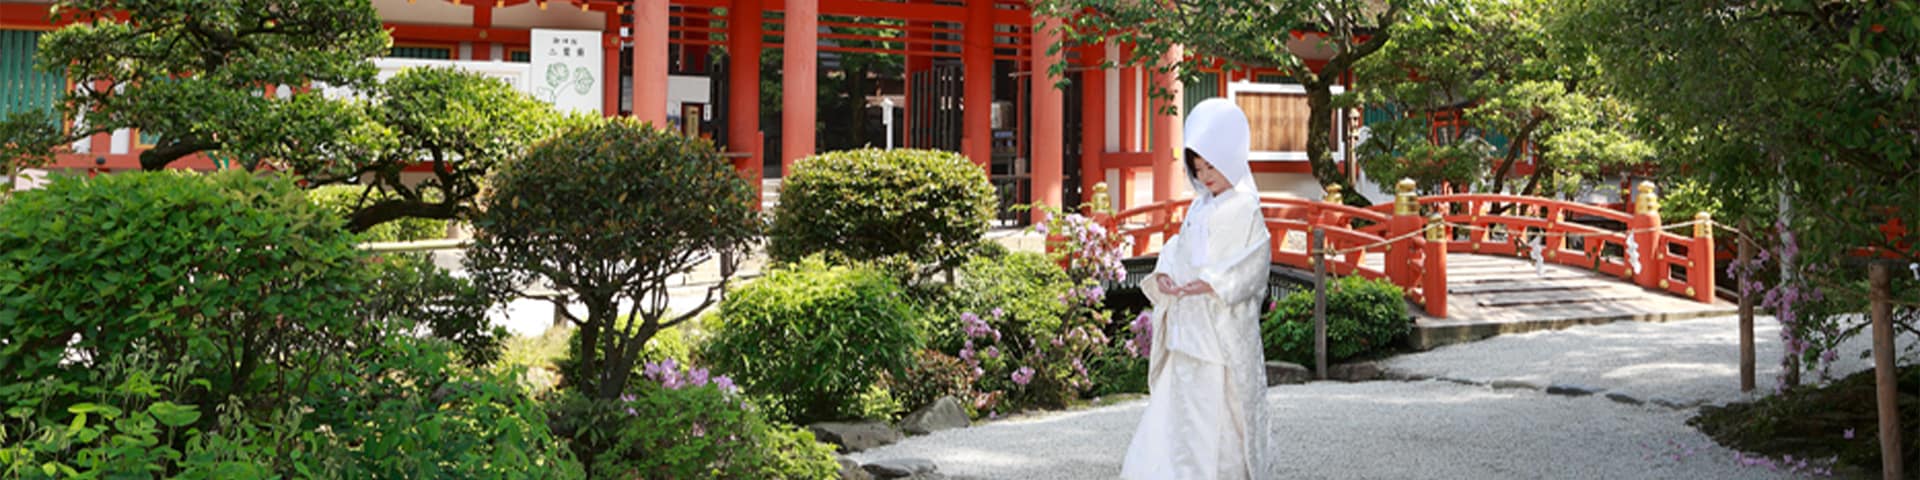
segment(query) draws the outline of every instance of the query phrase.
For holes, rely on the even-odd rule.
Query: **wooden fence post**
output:
[[[1871,315],[1879,427],[1879,438],[1882,456],[1883,479],[1903,479],[1902,441],[1897,409],[1897,372],[1894,362],[1894,333],[1891,318],[1892,305],[1889,268],[1884,261],[1873,261],[1869,268]]]
[[[1326,367],[1327,361],[1326,281],[1325,248],[1325,230],[1320,227],[1311,227],[1310,243],[1309,248],[1313,262],[1315,284],[1314,323],[1315,373],[1316,379],[1327,379]]]
[[[1739,294],[1739,326],[1741,391],[1746,392],[1753,391],[1756,387],[1755,373],[1756,363],[1754,328],[1755,299],[1749,290],[1748,285],[1753,269],[1752,263],[1755,252],[1755,246],[1750,233],[1740,237],[1738,243],[1738,261],[1743,274],[1734,279],[1739,285],[1735,286]],[[1751,232],[1750,223],[1742,219],[1740,228],[1744,232]]]

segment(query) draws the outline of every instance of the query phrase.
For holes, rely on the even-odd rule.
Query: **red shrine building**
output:
[[[1160,113],[1162,105],[1148,93],[1156,85],[1172,88],[1180,111],[1207,97],[1231,97],[1245,109],[1253,124],[1253,170],[1263,191],[1318,198],[1322,193],[1306,162],[1307,106],[1304,90],[1275,72],[1202,68],[1198,81],[1186,84],[1144,68],[1100,68],[1101,62],[1133,54],[1128,44],[1071,44],[1051,55],[1048,48],[1063,41],[1051,26],[1061,20],[1033,15],[1027,1],[1011,0],[372,0],[393,40],[387,57],[374,60],[385,76],[408,66],[448,65],[506,79],[522,90],[566,108],[629,116],[712,139],[747,177],[775,178],[795,160],[822,151],[865,146],[938,149],[959,152],[987,170],[1006,203],[1079,204],[1097,181],[1109,184],[1117,208],[1186,196],[1182,178],[1175,156],[1181,118]],[[60,74],[33,70],[33,49],[42,33],[60,27],[47,21],[50,0],[0,0],[0,115],[18,109],[47,108],[69,84]],[[122,131],[78,141],[52,168],[131,170],[150,141],[137,132]],[[1317,47],[1315,33],[1290,33],[1290,47],[1312,66],[1331,55]],[[1333,158],[1343,160],[1358,112],[1338,112]],[[1064,63],[1069,83],[1060,89],[1048,78],[1049,66]],[[197,156],[175,163],[188,168],[214,169],[212,161]]]

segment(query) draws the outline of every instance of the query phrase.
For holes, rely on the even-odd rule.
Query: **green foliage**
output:
[[[1394,25],[1387,47],[1356,65],[1357,84],[1362,86],[1347,103],[1390,113],[1389,118],[1368,124],[1370,139],[1357,150],[1367,174],[1390,191],[1393,183],[1408,177],[1429,188],[1444,182],[1483,191],[1535,195],[1561,193],[1555,187],[1652,159],[1652,148],[1629,131],[1633,110],[1606,92],[1586,51],[1552,38],[1545,22],[1559,14],[1552,0],[1499,1],[1465,0],[1465,8],[1450,11],[1443,21],[1405,22]],[[1430,138],[1430,113],[1460,112],[1462,124],[1446,130],[1443,138]],[[1535,173],[1522,184],[1509,176],[1528,155],[1535,157]]]
[[[1312,171],[1322,184],[1350,186],[1331,157],[1335,106],[1332,90],[1357,62],[1380,50],[1395,34],[1394,26],[1403,23],[1427,24],[1445,20],[1458,5],[1458,0],[1386,0],[1374,2],[1328,2],[1317,0],[1229,0],[1194,2],[1117,2],[1106,0],[1045,0],[1035,11],[1065,12],[1067,38],[1084,43],[1115,42],[1134,46],[1131,56],[1105,59],[1116,64],[1147,67],[1164,73],[1176,66],[1161,60],[1180,48],[1182,81],[1195,82],[1202,68],[1215,68],[1215,60],[1223,61],[1231,68],[1273,68],[1307,90],[1308,115],[1307,152]],[[1319,51],[1333,53],[1323,64],[1312,66],[1294,52],[1292,32],[1324,32],[1326,36],[1308,41]],[[1165,88],[1153,87],[1155,97],[1172,98]],[[1055,64],[1053,72],[1064,76],[1066,63]],[[1049,48],[1061,51],[1072,43],[1063,42]]]
[[[1100,350],[1085,363],[1090,371],[1094,386],[1087,394],[1091,396],[1103,396],[1126,393],[1148,393],[1148,358],[1134,355],[1129,351],[1128,343],[1124,341],[1117,341]]]
[[[686,333],[692,322],[675,327],[662,329],[653,335],[641,348],[641,352],[636,360],[633,368],[636,373],[647,363],[672,360],[680,364],[692,364],[697,346],[694,336]],[[565,378],[581,378],[591,374],[583,370],[580,360],[583,356],[578,352],[583,346],[580,342],[570,341],[575,329],[550,329],[546,335],[557,335],[567,338],[563,356],[553,358],[550,363]],[[619,331],[629,327],[629,317],[622,317],[615,325],[614,330]],[[605,353],[602,349],[598,354],[605,359]]]
[[[504,327],[490,326],[485,313],[494,301],[467,279],[454,276],[434,265],[426,254],[403,254],[378,255],[370,260],[376,276],[358,309],[369,325],[381,325],[383,331],[404,333],[447,340],[458,346],[465,366],[476,367],[491,364],[500,357],[501,339],[509,335]]]
[[[368,351],[374,360],[350,363],[345,371],[322,373],[324,388],[257,413],[234,398],[210,408],[180,401],[179,392],[190,390],[199,380],[197,359],[174,364],[156,359],[155,351],[139,350],[107,360],[82,381],[71,383],[52,378],[29,384],[22,405],[7,411],[0,434],[0,474],[9,478],[113,477],[158,474],[183,478],[261,478],[272,476],[339,478],[401,477],[418,478],[581,478],[579,466],[548,432],[542,410],[504,375],[467,374],[453,364],[455,347],[442,341],[393,336]]]
[[[1390,349],[1411,331],[1412,323],[1406,312],[1406,302],[1400,289],[1385,280],[1370,280],[1357,276],[1349,276],[1330,282],[1327,287],[1327,361],[1338,362]],[[1262,319],[1262,335],[1266,358],[1306,365],[1314,365],[1313,290],[1300,290],[1276,300],[1276,305]]]
[[[634,392],[615,401],[591,400],[571,395],[562,400],[553,415],[558,430],[573,432],[576,449],[591,453],[592,473],[603,478],[664,479],[699,478],[747,479],[770,478],[817,479],[837,478],[839,468],[833,456],[833,447],[816,441],[810,432],[770,422],[759,412],[734,395],[712,385],[669,388],[647,381],[638,381]]]
[[[1074,286],[1063,270],[1044,254],[1031,252],[1012,252],[997,256],[985,255],[972,257],[959,270],[951,297],[951,315],[943,315],[933,322],[935,346],[943,351],[957,351],[963,339],[957,313],[964,312],[984,313],[999,309],[1004,315],[982,317],[1004,335],[1026,338],[1041,332],[1057,331],[1069,307],[1061,301]]]
[[[1759,226],[1748,230],[1765,241],[1782,279],[1768,295],[1795,342],[1809,341],[1804,332],[1820,332],[1808,354],[1816,357],[1851,334],[1842,320],[1823,313],[1866,310],[1866,297],[1850,285],[1859,279],[1859,270],[1848,266],[1864,248],[1906,264],[1920,261],[1920,192],[1912,186],[1920,174],[1920,105],[1920,81],[1909,73],[1920,69],[1920,58],[1910,54],[1914,38],[1920,38],[1920,6],[1905,2],[1816,3],[1776,0],[1730,3],[1701,0],[1576,0],[1556,25],[1562,37],[1591,49],[1606,75],[1600,80],[1643,112],[1643,129],[1659,141],[1674,172],[1695,179],[1723,203],[1717,221]],[[1917,290],[1895,288],[1897,300],[1910,304],[1920,300]]]
[[[658,331],[696,317],[698,309],[669,317],[665,276],[689,270],[714,254],[723,258],[739,256],[753,238],[759,224],[751,188],[706,141],[687,138],[625,118],[593,122],[543,142],[491,178],[494,189],[483,212],[476,217],[476,243],[466,259],[477,284],[503,295],[535,283],[550,285],[589,310],[586,319],[572,319],[580,327],[574,340],[598,347],[575,350],[590,353],[578,359],[585,375],[566,380],[594,398],[609,399],[623,391],[643,346]],[[638,318],[625,328],[614,328],[621,315]],[[623,302],[634,306],[622,313]]]
[[[186,403],[211,405],[233,395],[254,406],[280,405],[306,388],[299,381],[340,361],[349,338],[363,328],[355,313],[357,296],[368,287],[370,273],[337,220],[314,206],[287,180],[234,172],[205,176],[168,172],[107,175],[94,179],[58,178],[45,190],[25,192],[0,208],[0,339],[0,404],[17,405],[22,386],[47,378],[76,383],[100,363],[145,346],[166,362],[202,361],[206,380],[173,394]]]
[[[519,371],[470,372],[459,366],[458,346],[439,340],[394,336],[382,340],[380,348],[367,352],[331,381],[339,397],[318,397],[313,418],[330,426],[333,436],[320,452],[326,459],[327,476],[337,478],[405,477],[414,478],[579,478],[584,474],[562,442],[550,433],[544,409],[516,382]]]
[[[327,211],[347,219],[355,212],[369,205],[396,198],[392,194],[365,187],[345,185],[329,185],[312,189],[307,192],[308,198]],[[364,242],[393,242],[440,239],[445,237],[449,222],[445,220],[424,218],[406,218],[376,225],[355,235],[357,239]]]
[[[798,423],[849,418],[858,414],[855,399],[879,381],[882,371],[903,374],[923,342],[916,315],[898,285],[880,273],[865,268],[832,266],[815,257],[777,269],[729,294],[720,307],[720,323],[699,357],[720,372],[731,375],[752,394],[769,399],[769,414],[776,419]]]
[[[898,403],[900,410],[892,413],[899,414],[924,407],[944,396],[950,396],[963,401],[970,399],[974,378],[968,366],[955,357],[933,350],[921,350],[915,356],[915,363],[905,371],[904,376],[887,375],[882,384]]]
[[[588,123],[586,118],[562,116],[547,104],[524,94],[502,80],[450,68],[414,68],[403,70],[374,89],[370,98],[339,114],[355,119],[350,131],[333,137],[320,137],[310,151],[273,153],[271,158],[284,158],[314,186],[357,180],[382,193],[348,211],[350,228],[357,231],[406,217],[453,219],[470,217],[488,176],[539,142],[568,126]],[[431,166],[425,179],[402,178],[401,171],[417,163]]]
[[[820,154],[800,160],[784,181],[769,236],[768,254],[777,261],[790,262],[817,252],[831,252],[859,262],[902,253],[919,262],[950,266],[960,260],[984,234],[997,204],[992,188],[981,168],[951,152],[903,149],[891,150],[864,149]]]
[[[50,20],[67,26],[43,35],[35,57],[37,69],[62,75],[78,86],[109,81],[111,89],[76,89],[58,101],[58,118],[76,118],[85,109],[88,122],[61,138],[35,138],[47,142],[27,149],[49,151],[63,142],[129,127],[159,138],[156,148],[141,155],[142,167],[156,170],[183,156],[214,148],[247,153],[249,158],[283,158],[270,153],[305,150],[313,142],[342,135],[354,127],[350,116],[330,116],[349,102],[324,99],[317,90],[285,100],[261,92],[261,85],[306,85],[313,83],[359,88],[371,85],[377,71],[369,59],[382,55],[390,41],[370,0],[241,0],[226,2],[134,2],[111,0],[63,0],[52,6]],[[181,45],[194,45],[193,54],[182,54]]]

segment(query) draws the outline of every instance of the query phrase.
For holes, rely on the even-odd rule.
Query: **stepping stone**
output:
[[[1636,406],[1645,404],[1645,402],[1626,394],[1618,392],[1612,392],[1605,395],[1607,398],[1616,402]]]
[[[1499,390],[1512,389],[1541,390],[1541,387],[1535,384],[1523,381],[1515,380],[1495,380],[1489,384],[1492,389]]]
[[[920,458],[914,458],[910,457],[877,461],[861,466],[865,471],[871,474],[877,479],[894,479],[932,473],[938,468],[931,460]]]
[[[903,438],[901,433],[883,422],[869,422],[853,423],[825,422],[807,426],[820,441],[839,445],[841,453],[857,452],[895,443]]]
[[[1591,395],[1600,392],[1601,389],[1579,385],[1571,384],[1553,384],[1548,387],[1546,391],[1550,394],[1574,397],[1579,397]]]

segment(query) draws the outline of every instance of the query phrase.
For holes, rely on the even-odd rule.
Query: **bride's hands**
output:
[[[1180,290],[1173,282],[1168,275],[1161,274],[1157,274],[1152,276],[1159,290],[1177,296],[1185,295]]]
[[[1154,281],[1160,290],[1176,297],[1205,294],[1215,292],[1209,283],[1199,280],[1194,280],[1182,285],[1176,285],[1168,275],[1153,275]]]
[[[1178,288],[1183,292],[1182,295],[1201,295],[1215,292],[1209,283],[1199,280],[1194,280]]]

